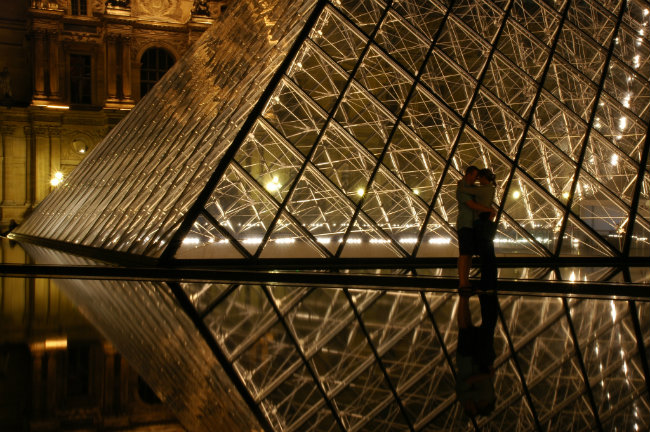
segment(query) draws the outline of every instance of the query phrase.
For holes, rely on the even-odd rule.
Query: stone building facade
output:
[[[0,12],[0,231],[5,232],[24,218],[102,139],[208,27],[219,20],[227,5],[226,1],[192,0],[3,0]],[[110,343],[106,342],[59,291],[55,283],[45,279],[0,278],[0,430],[14,431],[95,430],[136,430],[169,431],[182,430],[174,418]],[[28,263],[29,258],[19,246],[0,240],[0,261],[4,263]]]

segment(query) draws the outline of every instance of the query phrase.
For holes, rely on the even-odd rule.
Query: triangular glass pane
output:
[[[176,253],[175,258],[182,259],[206,259],[210,258],[214,259],[231,258],[244,258],[243,254],[232,244],[228,237],[223,235],[219,230],[202,215],[198,216],[190,230],[183,240],[181,245]]]
[[[642,173],[638,181],[642,181],[642,184],[640,188],[639,198],[637,207],[637,211],[640,216],[643,217],[646,221],[650,221],[650,161],[649,159],[646,168]]]
[[[389,257],[404,256],[404,253],[398,250],[392,240],[382,233],[374,226],[372,221],[362,213],[360,213],[354,224],[340,255],[343,258],[366,257]]]
[[[308,168],[299,181],[291,198],[287,203],[287,211],[308,231],[315,237],[317,242],[333,253],[338,249],[338,242],[347,229],[354,211],[352,204],[342,193],[323,179],[313,170]]]
[[[584,135],[587,129],[586,125],[564,107],[559,104],[553,97],[543,91],[536,106],[533,125],[542,135],[556,146],[574,161],[577,162],[578,160]]]
[[[625,204],[630,205],[632,200],[638,174],[638,166],[632,162],[626,154],[621,152],[606,141],[598,134],[592,132],[587,146],[583,164],[582,165],[583,169],[592,175],[598,182],[595,187],[605,186],[609,191],[622,200]]]
[[[481,90],[478,95],[472,108],[470,116],[470,121],[473,127],[488,141],[513,160],[517,150],[517,146],[524,129],[524,125],[522,120],[511,112],[503,103],[499,103],[492,98],[487,92]]]
[[[336,187],[352,201],[358,202],[363,194],[358,192],[365,190],[372,172],[377,164],[377,160],[344,131],[338,124],[330,124],[314,152],[311,161]]]
[[[560,31],[561,33],[558,40],[556,49],[557,53],[565,59],[592,81],[597,82],[603,68],[607,54],[605,49],[594,41],[590,39],[579,29],[567,21]]]
[[[199,315],[204,315],[207,309],[211,307],[217,301],[231,288],[234,287],[230,284],[226,284],[207,282],[206,283],[200,282],[183,282],[180,285],[190,301],[191,301]]]
[[[288,370],[297,370],[302,364],[302,360],[284,326],[280,323],[276,323],[271,327],[233,362],[233,366],[248,388],[253,390],[252,394],[256,399],[260,394],[269,392],[273,387],[275,381]]]
[[[506,256],[514,255],[531,256],[549,256],[553,249],[552,243],[553,239],[537,232],[534,234],[521,227],[518,222],[512,219],[507,212],[503,212],[498,223],[496,235],[494,239],[495,253]]]
[[[393,2],[393,8],[412,25],[420,31],[428,40],[432,40],[439,28],[444,17],[445,12],[442,5],[434,1],[408,0],[401,0],[398,2]]]
[[[584,32],[604,46],[609,45],[610,40],[614,33],[615,19],[613,15],[617,12],[616,10],[606,11],[603,7],[592,2],[584,1],[573,3],[567,10],[567,18]]]
[[[365,37],[349,22],[336,11],[327,6],[310,34],[310,38],[336,63],[349,73],[355,66],[363,49],[367,42]]]
[[[283,201],[295,179],[304,160],[296,150],[288,143],[269,125],[262,119],[258,119],[235,156],[235,160],[244,168],[253,179],[279,202]]]
[[[295,226],[291,219],[285,215],[281,215],[276,224],[260,255],[260,258],[321,258],[326,255],[323,250],[316,245],[305,233]]]
[[[629,73],[629,68],[613,57],[610,63],[610,67],[608,71],[604,86],[605,92],[619,103],[627,108],[641,119],[642,121],[647,122],[650,116],[650,83],[638,75]],[[636,159],[631,153],[630,156]]]
[[[277,316],[265,296],[261,287],[253,285],[243,285],[238,287],[224,299],[204,318],[204,322],[226,354],[230,356],[241,351],[243,347],[249,346],[259,337],[257,334],[273,324],[277,320]],[[251,307],[252,303],[256,307]]]
[[[322,396],[311,375],[307,368],[302,366],[286,379],[281,381],[269,394],[261,403],[262,410],[265,412],[275,430],[299,430],[301,417],[312,408],[322,402]]]
[[[382,9],[385,7],[382,0],[336,0],[334,3],[346,16],[367,34],[371,34],[382,13]]]
[[[315,142],[317,137],[325,122],[325,113],[310,99],[288,79],[284,79],[273,94],[262,114],[265,119],[288,141],[304,154],[308,154]]]
[[[530,130],[520,152],[519,165],[522,170],[536,181],[538,185],[545,189],[549,195],[550,195],[565,204],[569,196],[572,182],[576,170],[575,166],[566,155],[550,143],[534,130]]]
[[[278,208],[277,204],[263,191],[252,180],[248,181],[243,173],[237,171],[242,169],[231,165],[206,204],[206,209],[218,223],[230,233],[232,237],[246,248],[250,254],[254,254],[274,217]]]
[[[358,424],[359,430],[370,430],[378,432],[389,432],[399,430],[408,430],[409,426],[399,406],[391,394],[385,398],[382,402],[376,404],[374,409],[370,411],[368,415],[364,416],[363,421]]]
[[[637,162],[640,161],[642,150],[646,140],[647,124],[642,123],[637,117],[630,115],[626,108],[631,102],[632,97],[628,95],[623,101],[623,106],[607,97],[602,97],[596,113],[594,121],[594,128],[624,153]]]
[[[337,67],[333,60],[328,57],[317,47],[307,41],[302,47],[290,69],[288,74],[301,89],[322,108],[329,113],[342,90],[348,78],[346,74]]]
[[[495,54],[489,65],[484,81],[484,86],[504,102],[506,106],[520,116],[525,117],[537,91],[537,83],[503,56],[499,54]],[[517,121],[513,119],[512,122]]]
[[[635,71],[647,80],[650,78],[650,63],[647,58],[650,54],[650,46],[648,43],[647,37],[640,33],[642,29],[645,33],[646,29],[637,25],[637,29],[634,33],[629,27],[621,26],[617,35],[617,42],[614,46],[614,55],[624,63],[633,67]],[[639,36],[645,36],[642,38]]]
[[[650,256],[650,225],[646,219],[640,220],[638,215],[633,228],[630,244],[630,250],[629,252],[630,256],[635,256],[646,257]]]
[[[538,76],[547,60],[548,50],[540,41],[520,26],[515,24],[512,19],[509,19],[504,28],[497,45],[500,53],[506,56],[509,60],[513,62],[529,76],[538,80]]]
[[[390,11],[384,21],[374,41],[390,54],[403,68],[407,70],[414,76],[419,69],[429,48],[429,44],[418,34],[411,29],[408,25],[403,22],[403,18],[392,11]]]
[[[385,232],[396,242],[400,244],[409,254],[415,245],[406,239],[417,237],[426,216],[426,209],[422,201],[402,184],[390,176],[384,169],[380,169],[376,176],[371,188],[368,192],[362,207],[363,211]]]
[[[416,195],[423,200],[426,204],[430,204],[439,181],[445,164],[444,160],[427,145],[416,137],[410,130],[400,124],[394,135],[389,146],[383,162],[391,171],[398,178]]]
[[[525,0],[514,0],[510,13],[512,18],[516,19],[518,23],[529,31],[538,39],[550,47],[555,31],[558,27],[558,23],[561,16],[550,8],[556,7],[559,8],[564,6],[564,4],[557,4],[553,2],[542,2],[538,3]]]
[[[559,236],[559,231],[565,211],[553,200],[533,185],[529,183],[523,174],[517,169],[505,200],[504,210],[519,226],[525,230],[551,252],[554,252]],[[504,247],[508,244],[504,243]]]
[[[402,121],[411,128],[414,132],[443,157],[447,156],[460,129],[460,120],[438,100],[420,85],[418,85],[411,98],[402,118]]]
[[[444,52],[457,64],[475,78],[477,78],[484,67],[490,48],[486,41],[482,39],[469,29],[457,18],[453,15],[450,15],[446,22],[445,27],[440,36],[437,46]]]
[[[440,220],[445,221],[453,227],[456,227],[457,209],[457,202],[456,195],[457,183],[463,176],[457,171],[449,168],[441,184],[439,193],[435,201],[434,211],[437,213]]]
[[[498,30],[504,13],[502,10],[494,6],[493,2],[483,0],[477,1],[460,1],[455,4],[453,10],[455,15],[462,19],[463,22],[479,34],[487,41],[491,41]]]
[[[373,413],[373,409],[389,398],[392,397],[382,372],[378,365],[373,361],[357,375],[351,381],[348,386],[344,387],[332,400],[333,405],[337,408],[345,422],[349,424],[352,430],[357,427],[360,427],[364,419],[372,417]],[[368,344],[365,341],[361,344]]]
[[[358,82],[395,115],[399,113],[404,102],[413,83],[413,79],[407,75],[401,70],[392,61],[387,58],[375,47],[372,46],[364,58],[355,78]]]
[[[447,55],[438,50],[434,50],[427,63],[426,69],[422,76],[422,83],[429,87],[429,89],[459,115],[463,115],[471,99],[476,83],[468,74],[450,60]]]
[[[569,218],[564,234],[561,249],[559,254],[561,257],[580,256],[584,257],[607,256],[614,256],[610,247],[606,246],[602,239],[598,239],[595,235],[582,226],[571,214]]]
[[[439,221],[431,220],[427,225],[426,230],[422,239],[416,255],[420,258],[437,257],[443,257],[456,256],[458,253],[457,238],[456,231],[443,221]],[[413,237],[410,241],[417,242],[417,237]],[[431,218],[436,218],[437,214],[433,213]],[[402,244],[406,243],[407,239],[403,239]]]
[[[388,110],[371,97],[367,92],[358,85],[353,83],[349,88],[340,106],[335,115],[335,119],[356,139],[368,149],[375,157],[379,157],[383,150],[391,129],[395,120]]]
[[[611,194],[604,193],[601,189],[600,185],[592,178],[583,172],[580,175],[576,189],[572,206],[573,211],[586,225],[590,227],[604,240],[608,242],[611,246],[620,251],[622,248],[629,217],[630,210],[617,200],[615,200]]]
[[[552,94],[566,106],[585,121],[589,120],[595,98],[597,91],[596,85],[578,72],[561,58],[555,57],[553,60],[544,83],[544,88]]]

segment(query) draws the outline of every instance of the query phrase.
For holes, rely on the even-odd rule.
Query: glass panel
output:
[[[591,114],[593,105],[597,91],[596,86],[559,57],[555,57],[552,61],[543,88],[551,93],[567,108],[571,110],[585,121],[589,121]]]
[[[478,95],[472,108],[470,116],[470,121],[472,125],[482,136],[485,139],[512,159],[514,159],[524,127],[523,121],[509,110],[501,103],[497,102],[488,92],[481,90]],[[502,76],[497,78],[507,85],[505,77]],[[505,102],[513,103],[512,99]],[[522,106],[518,107],[522,109],[526,108]],[[513,92],[518,92],[513,89]]]
[[[351,230],[348,238],[341,253],[341,258],[369,257],[382,257],[386,258],[406,255],[404,251],[397,248],[394,242],[396,240],[391,240],[384,231],[380,231],[370,217],[360,213]]]
[[[326,111],[329,112],[339,96],[349,76],[344,73],[317,47],[310,43],[305,43],[296,58],[288,74],[300,88]]]
[[[316,140],[318,134],[324,125],[326,116],[314,102],[310,100],[293,84],[287,80],[283,80],[271,98],[262,115],[272,126],[306,156],[308,154]]]
[[[416,28],[429,40],[433,40],[435,35],[443,21],[445,10],[443,6],[434,1],[406,0],[401,0],[393,3],[392,7],[412,25]]]
[[[569,217],[563,238],[560,256],[613,256],[612,250],[603,243],[603,240],[597,238],[593,233],[588,230],[573,217],[573,215],[569,215]]]
[[[470,27],[480,35],[487,41],[492,41],[499,28],[503,15],[503,11],[495,7],[491,2],[485,1],[460,0],[455,2],[453,8],[453,13],[457,16],[462,19],[464,23]]]
[[[645,257],[650,256],[650,224],[645,220],[639,220],[638,215],[632,233],[630,248],[630,256]]]
[[[563,27],[562,27],[556,50],[557,55],[561,56],[567,61],[581,72],[588,78],[594,82],[598,82],[604,63],[606,56],[605,49],[594,42],[587,39],[581,31],[566,21]]]
[[[215,258],[220,259],[224,258],[237,259],[243,258],[244,254],[236,248],[225,235],[202,215],[199,215],[183,240],[180,247],[176,253],[175,258],[182,259],[202,259]]]
[[[403,68],[407,70],[414,76],[422,65],[425,56],[429,48],[429,44],[417,33],[408,26],[399,15],[391,11],[387,16],[375,38],[375,42],[390,54]]]
[[[223,295],[230,290],[233,286],[229,284],[211,283],[180,283],[181,286],[189,299],[198,313],[202,315],[216,302],[220,301]]]
[[[478,78],[479,74],[483,68],[488,56],[490,50],[485,41],[481,39],[472,32],[456,18],[452,14],[446,22],[445,27],[441,35],[437,46],[466,71],[470,73],[474,78]]]
[[[613,59],[608,70],[604,86],[605,91],[614,99],[637,116],[644,122],[648,122],[650,115],[650,85],[648,81],[637,75],[632,73],[626,66]]]
[[[627,27],[622,26],[618,34],[614,50],[615,55],[625,64],[646,79],[650,78],[650,62],[648,58],[650,54],[650,45],[647,39],[641,39],[640,36],[642,36],[648,31],[647,28],[632,32]]]
[[[243,245],[249,253],[254,254],[267,230],[277,211],[277,204],[265,193],[257,187],[252,180],[247,180],[245,176],[237,171],[242,169],[232,165],[226,172],[223,178],[206,204],[206,209],[218,223],[222,227],[226,229],[234,239]]]
[[[382,13],[382,11],[385,7],[382,0],[336,0],[334,3],[352,22],[368,35],[372,32]]]
[[[450,60],[446,55],[436,49],[429,59],[425,72],[422,76],[422,82],[429,87],[431,91],[459,115],[463,114],[469,104],[476,85],[475,81]]]
[[[374,47],[372,47],[364,58],[355,78],[360,83],[376,98],[395,115],[399,113],[413,82],[412,78],[408,76],[396,67],[397,66],[387,59]]]
[[[548,54],[548,49],[537,39],[522,27],[514,22],[511,17],[506,24],[497,44],[500,53],[506,56],[509,60],[513,62],[529,76],[536,80],[541,73],[543,68],[547,60]]]
[[[437,99],[420,85],[418,85],[410,100],[407,108],[402,117],[402,121],[418,134],[423,140],[443,157],[447,156],[454,142],[460,128],[460,120]]]
[[[511,16],[521,25],[534,35],[537,39],[550,46],[557,28],[559,20],[559,15],[543,2],[536,2],[524,0],[515,0],[511,10]],[[563,3],[559,3],[552,2],[552,6],[562,7]]]
[[[572,3],[567,12],[567,17],[574,25],[604,46],[608,46],[614,31],[615,20],[618,10],[604,10],[602,5],[599,5],[587,0],[583,0]]]
[[[348,73],[354,68],[363,49],[367,42],[365,36],[353,27],[353,25],[344,18],[336,11],[326,7],[320,17],[310,35],[311,39],[331,58]]]
[[[260,255],[260,259],[281,257],[286,258],[319,258],[327,256],[323,247],[316,243],[310,238],[297,225],[293,218],[283,212],[276,224]]]
[[[335,115],[335,119],[355,138],[369,150],[377,158],[383,150],[394,121],[390,113],[364,90],[360,86],[353,84],[349,88],[347,93]]]
[[[638,118],[632,116],[623,108],[617,103],[608,98],[603,97],[598,107],[594,121],[594,128],[611,142],[619,148],[627,155],[636,161],[640,161],[640,157],[642,149],[645,144],[647,130],[646,125],[641,123]],[[625,100],[623,106],[626,106]]]
[[[393,175],[400,179],[411,191],[415,195],[422,199],[426,204],[430,204],[444,168],[445,163],[438,154],[412,134],[409,130],[400,124],[391,141],[383,162],[391,171]]]
[[[289,144],[267,123],[259,119],[244,141],[235,158],[241,167],[247,171],[254,180],[280,203],[284,200],[304,161],[300,154]]]

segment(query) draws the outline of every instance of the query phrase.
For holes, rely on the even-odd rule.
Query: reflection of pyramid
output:
[[[14,234],[17,239],[108,260],[165,264],[192,259],[256,262],[269,258],[284,260],[285,266],[303,257],[322,261],[391,258],[394,262],[455,257],[455,186],[461,171],[469,164],[492,167],[499,180],[496,203],[501,211],[496,253],[562,265],[563,260],[602,257],[619,266],[650,254],[650,181],[647,132],[650,113],[649,5],[639,0],[625,2],[461,1],[381,0],[288,1],[235,1],[222,23],[210,30],[105,140]],[[466,423],[455,402],[450,361],[454,346],[453,296],[352,290],[207,284],[180,284],[200,328],[209,329],[213,346],[263,426],[280,430],[452,430]],[[648,320],[649,305],[633,303],[507,298],[502,303],[497,385],[503,394],[489,422],[500,430],[588,430],[622,424],[647,428],[650,423],[648,369],[643,347],[649,344],[635,329]],[[617,279],[607,269],[591,273],[590,280]],[[533,278],[534,270],[524,269],[515,276]],[[618,356],[601,352],[615,346]]]

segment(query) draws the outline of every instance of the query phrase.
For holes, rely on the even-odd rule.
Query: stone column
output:
[[[33,33],[34,39],[34,99],[44,99],[46,95],[45,94],[45,35],[42,31],[37,31]]]
[[[130,44],[131,42],[129,37],[122,37],[122,43],[122,92],[124,100],[129,101],[132,99],[132,80],[131,75],[132,71],[131,54]]]
[[[33,128],[34,136],[34,174],[34,205],[40,203],[50,191],[51,168],[50,157],[50,142],[48,128],[43,126],[37,126]]]
[[[49,75],[50,95],[50,99],[59,100],[61,95],[60,94],[59,57],[60,59],[59,52],[60,50],[58,42],[58,33],[49,33],[48,37],[49,39]]]
[[[116,39],[114,36],[109,35],[106,39],[107,60],[106,69],[107,95],[107,100],[114,101],[117,99],[116,76],[116,52],[117,48]]]

